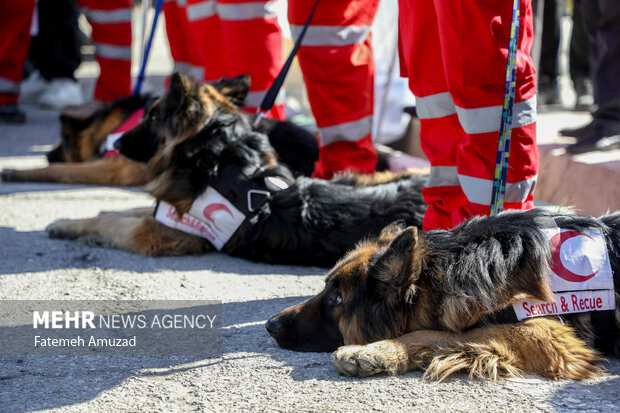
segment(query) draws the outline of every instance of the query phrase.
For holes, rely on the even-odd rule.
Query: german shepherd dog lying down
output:
[[[334,352],[331,360],[341,374],[362,377],[379,373],[400,374],[413,369],[425,370],[425,377],[440,380],[458,371],[468,372],[470,376],[493,379],[530,372],[554,379],[581,379],[594,377],[602,373],[600,352],[620,356],[620,213],[595,218],[583,216],[556,215],[538,210],[501,213],[497,216],[474,218],[449,231],[439,230],[422,233],[400,222],[386,227],[377,238],[363,241],[336,264],[326,278],[323,291],[310,300],[284,310],[266,322],[266,329],[282,347],[298,351]],[[577,274],[573,266],[585,257],[575,253],[575,243],[586,245],[595,268]],[[585,280],[598,283],[589,286],[596,291],[553,293],[550,284],[575,289]],[[606,308],[611,310],[547,316],[538,315]]]
[[[147,104],[148,97],[142,96],[134,96],[127,98],[123,98],[102,108],[86,119],[81,119],[65,114],[61,114],[61,144],[47,154],[49,167],[25,170],[5,169],[0,174],[3,181],[12,182],[49,182],[127,186],[140,185],[146,182],[146,165],[121,156],[108,156],[104,157],[106,138],[117,128],[133,113]]]
[[[144,185],[147,181],[146,164],[158,149],[159,141],[156,130],[153,135],[129,146],[122,156],[107,144],[107,137],[135,112],[149,105],[153,101],[149,96],[133,96],[119,99],[99,110],[86,119],[80,119],[65,113],[60,116],[61,126],[61,144],[47,154],[49,167],[25,170],[5,169],[0,174],[3,181],[12,182],[50,182],[123,186]],[[313,134],[290,122],[281,122],[269,119],[261,122],[260,131],[267,134],[282,161],[292,167],[293,174],[309,176],[318,157],[318,143]],[[233,104],[241,106],[247,95],[250,85],[250,77],[245,75],[234,78],[223,78],[211,84]]]
[[[126,144],[157,132],[162,142],[146,167],[150,180],[147,189],[160,203],[154,219],[152,209],[126,213],[107,213],[91,219],[63,220],[50,225],[47,230],[51,237],[74,239],[89,245],[113,247],[148,256],[191,254],[199,254],[218,249],[232,255],[265,262],[307,265],[330,266],[367,234],[378,235],[382,228],[396,218],[404,220],[408,225],[420,226],[426,207],[420,195],[426,176],[407,174],[350,175],[329,181],[301,177],[295,179],[287,167],[278,162],[275,151],[264,134],[253,131],[247,120],[231,102],[212,85],[199,85],[176,73],[171,79],[169,92],[153,104],[141,124],[125,134],[120,142],[121,152]],[[191,234],[176,229],[181,223],[192,228]]]

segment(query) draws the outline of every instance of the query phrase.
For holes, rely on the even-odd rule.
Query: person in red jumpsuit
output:
[[[421,124],[420,134],[422,147],[431,164],[430,177],[423,191],[424,199],[429,205],[423,224],[424,230],[453,227],[471,216],[489,214],[504,93],[505,74],[512,13],[512,1],[478,0],[463,0],[457,4],[450,0],[399,0],[399,14],[401,73],[409,78],[410,89],[416,97],[416,105]],[[533,194],[538,172],[538,154],[536,142],[536,101],[535,70],[530,54],[533,38],[533,24],[531,0],[521,0],[516,84],[509,163],[504,208],[524,210],[533,208]]]
[[[371,133],[372,124],[374,63],[370,43],[370,28],[378,7],[378,0],[328,0],[319,4],[298,54],[312,111],[317,123],[322,143],[319,160],[315,166],[314,177],[331,178],[334,173],[343,171],[374,172],[376,164],[376,152],[372,144]],[[246,102],[246,110],[254,112],[282,66],[281,33],[273,8],[273,1],[222,0],[188,0],[186,5],[182,0],[171,0],[165,4],[168,34],[176,69],[196,77],[202,75],[202,80],[211,81],[223,76],[250,74],[252,79],[251,89]],[[293,36],[295,40],[317,0],[288,0],[288,16]],[[284,94],[280,93],[271,115],[279,120],[284,118]],[[189,33],[182,33],[183,17],[177,13],[183,7],[186,11]],[[202,65],[192,55],[192,38],[199,43],[196,47],[202,56]]]
[[[27,55],[30,43],[30,27],[35,5],[34,0],[13,0],[0,2],[0,122],[11,123],[23,123],[26,119],[25,113],[17,106],[23,70],[23,65]]]

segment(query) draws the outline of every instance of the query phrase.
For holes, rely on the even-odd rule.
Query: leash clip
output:
[[[255,211],[262,206],[271,196],[271,192],[264,190],[253,189],[249,189],[247,193],[247,200],[248,209],[251,213]],[[254,208],[253,204],[253,197],[257,204]]]

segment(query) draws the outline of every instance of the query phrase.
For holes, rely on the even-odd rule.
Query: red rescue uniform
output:
[[[421,124],[421,145],[431,164],[430,178],[423,191],[424,199],[429,205],[423,224],[424,229],[450,228],[471,216],[489,214],[504,93],[504,87],[512,11],[512,1],[478,0],[464,0],[458,3],[448,0],[399,0],[401,74],[409,78],[410,88],[416,97],[417,109]],[[536,142],[536,103],[535,70],[530,54],[533,38],[533,23],[531,0],[521,0],[519,38],[517,57],[517,75],[505,208],[525,210],[533,208],[533,194],[538,172],[538,152]]]

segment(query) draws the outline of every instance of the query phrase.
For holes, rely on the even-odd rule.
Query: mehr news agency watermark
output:
[[[101,300],[83,301],[42,301],[16,300],[0,302],[0,354],[134,354],[157,355],[198,355],[206,357],[219,357],[221,353],[222,336],[221,331],[221,302],[189,300],[181,301],[105,301]]]

